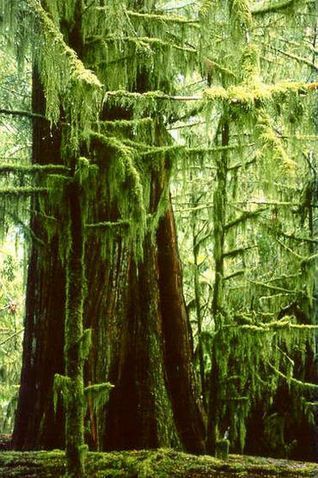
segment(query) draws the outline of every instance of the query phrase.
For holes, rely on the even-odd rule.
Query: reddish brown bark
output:
[[[194,385],[194,379],[192,365],[192,353],[193,355],[191,332],[183,295],[181,267],[178,255],[176,230],[171,204],[167,212],[160,222],[157,238],[158,246],[159,281],[160,301],[165,359],[165,366],[167,374],[167,384],[172,405],[177,429],[186,450],[199,453],[204,451],[205,428],[202,411]]]
[[[160,334],[160,323],[158,307],[158,292],[153,285],[156,273],[155,266],[154,248],[150,247],[145,253],[144,263],[138,265],[131,259],[129,267],[129,290],[127,298],[126,320],[123,326],[120,352],[109,379],[115,384],[110,401],[106,421],[105,445],[106,449],[155,448],[161,444],[161,439],[159,431],[158,416],[156,416],[156,404],[155,375],[160,373],[162,357],[159,353],[154,361],[151,341],[158,341]]]
[[[177,251],[176,233],[171,205],[161,220],[155,245],[151,241],[151,237],[146,239],[144,260],[139,264],[130,261],[126,320],[123,325],[120,352],[114,363],[110,378],[115,387],[111,395],[106,421],[105,449],[153,448],[159,446],[177,446],[199,453],[204,451],[204,424],[194,385],[192,365],[192,347],[191,334],[182,291],[182,280],[180,263]]]
[[[34,233],[43,243],[34,242],[31,247],[27,286],[25,328],[23,348],[23,361],[18,406],[13,437],[13,446],[17,449],[47,448],[59,446],[63,441],[63,431],[61,410],[54,414],[52,399],[52,386],[54,373],[63,371],[63,328],[65,293],[64,289],[65,280],[63,268],[59,256],[59,239],[56,235],[49,241],[43,225],[43,218],[39,213],[38,199],[35,199],[32,204],[34,212],[31,221],[31,226]],[[60,163],[60,139],[58,129],[52,132],[48,122],[40,118],[33,118],[33,163],[52,164]],[[38,77],[34,70],[33,81],[33,112],[43,114],[45,110],[45,101]]]
[[[191,364],[192,356],[191,335],[182,292],[182,279],[171,206],[161,221],[156,239],[146,236],[143,261],[135,263],[131,249],[117,236],[106,246],[107,254],[103,255],[103,238],[88,236],[85,255],[87,290],[85,305],[85,326],[93,329],[93,345],[86,368],[86,383],[100,383],[109,380],[115,385],[108,406],[96,414],[92,428],[98,435],[91,440],[92,447],[111,449],[134,448],[152,448],[158,446],[179,446],[189,451],[200,452],[204,451],[204,427],[194,388]],[[46,254],[34,246],[30,260],[22,381],[14,439],[15,448],[54,448],[63,445],[63,414],[53,415],[52,386],[54,373],[63,373],[63,343],[65,292],[65,273],[58,254],[58,241],[63,239],[56,236],[53,249]],[[95,150],[95,159],[99,158],[99,182],[95,197],[104,199],[103,205],[97,201],[89,206],[89,222],[116,221],[118,214],[111,198],[107,198],[107,170],[110,152],[92,141],[91,148]],[[34,130],[34,161],[53,162],[55,154],[59,158],[60,145],[43,142],[41,138],[50,138],[48,127],[36,122]],[[156,170],[153,174],[153,212],[155,212],[167,178]],[[131,118],[131,112],[117,108],[104,114],[105,119]],[[141,74],[137,86],[141,91],[147,88],[147,77]],[[34,111],[44,113],[44,99],[42,94],[40,105],[34,104]],[[39,230],[44,230],[40,219]],[[72,42],[72,46],[77,43],[76,37]]]

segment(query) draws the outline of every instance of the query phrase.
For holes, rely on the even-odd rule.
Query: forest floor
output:
[[[87,478],[199,478],[230,478],[285,477],[294,478],[303,477],[318,478],[318,464],[239,455],[230,455],[228,460],[224,461],[208,456],[196,456],[166,449],[159,450],[133,451],[102,453],[89,452],[87,456],[86,474]],[[0,452],[0,478],[58,478],[64,475],[65,467],[64,452],[58,451],[20,452],[4,451]]]

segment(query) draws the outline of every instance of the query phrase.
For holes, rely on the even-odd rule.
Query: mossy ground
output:
[[[242,477],[246,478],[265,477],[309,477],[313,478],[318,477],[318,464],[235,455],[231,455],[227,461],[222,461],[209,456],[196,456],[179,452],[173,450],[159,449],[159,450],[114,452],[110,453],[88,453],[86,469],[86,477],[91,478],[155,478],[179,477],[192,478],[227,478]],[[64,453],[60,451],[18,452],[5,451],[0,453],[0,478],[55,478],[64,476],[65,466]]]

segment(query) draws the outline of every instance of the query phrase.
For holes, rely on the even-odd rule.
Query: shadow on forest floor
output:
[[[86,476],[90,478],[166,478],[170,477],[201,478],[228,478],[287,477],[292,478],[305,477],[318,478],[318,464],[238,455],[231,455],[227,461],[222,461],[209,456],[196,456],[166,449],[134,451],[103,453],[89,452],[87,457]],[[58,451],[18,452],[6,451],[0,453],[0,478],[55,478],[64,476],[65,467],[64,452]]]

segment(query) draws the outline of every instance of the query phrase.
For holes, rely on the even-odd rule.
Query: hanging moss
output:
[[[293,376],[294,363],[288,355],[293,348],[302,346],[306,349],[305,344],[312,340],[312,332],[317,326],[296,324],[292,318],[286,317],[282,320],[263,323],[236,325],[225,325],[216,332],[214,340],[216,345],[215,352],[220,375],[219,380],[223,384],[220,399],[223,403],[219,419],[222,424],[222,416],[227,416],[233,427],[231,434],[233,440],[239,439],[242,448],[244,447],[246,427],[245,423],[254,400],[261,396],[265,400],[264,393],[273,396],[283,378],[288,384],[293,385],[295,393],[310,391],[316,389],[316,385],[303,382]],[[232,368],[235,363],[235,369],[238,373],[233,375]],[[287,349],[288,354],[282,354],[282,349]],[[287,370],[287,374],[282,373],[281,368]],[[231,398],[235,398],[235,406]],[[265,379],[261,378],[265,372]],[[274,377],[271,371],[275,371]]]
[[[227,3],[229,4],[230,17],[233,23],[233,28],[234,30],[238,28],[240,30],[242,29],[247,30],[251,27],[252,21],[252,14],[250,8],[250,2],[247,0],[231,0]]]
[[[88,386],[84,388],[85,397],[88,402],[93,404],[93,406],[95,413],[99,409],[103,407],[108,401],[110,392],[113,387],[112,383],[106,382],[107,383],[102,383]]]
[[[192,73],[194,69],[198,64],[196,49],[197,39],[195,32],[198,26],[193,22],[171,15],[160,15],[153,13],[134,11],[127,9],[128,2],[116,3],[110,2],[104,6],[92,4],[86,11],[83,23],[83,32],[88,48],[87,60],[90,66],[97,69],[107,89],[112,90],[119,87],[123,87],[131,90],[135,88],[141,69],[148,74],[149,89],[157,89],[163,87],[167,91],[174,90],[174,79],[180,70],[185,76]],[[100,44],[96,48],[96,42]]]
[[[242,70],[241,74],[241,78],[244,83],[249,83],[253,84],[260,80],[260,74],[259,53],[259,49],[257,45],[252,43],[248,43],[243,51],[241,61],[241,66]]]
[[[114,137],[107,137],[99,133],[92,132],[90,136],[91,141],[96,141],[108,149],[109,161],[108,186],[112,200],[116,202],[122,220],[131,222],[129,230],[131,239],[138,257],[142,254],[142,244],[146,228],[146,216],[148,207],[147,202],[147,197],[145,197],[145,188],[143,182],[142,171],[136,160],[137,159],[134,150],[125,145],[119,140]]]
[[[275,132],[273,127],[271,125],[271,121],[269,115],[262,111],[259,114],[259,129],[261,133],[260,138],[263,143],[265,148],[270,148],[271,156],[271,161],[277,162],[279,164],[280,162],[282,166],[281,170],[292,174],[295,173],[296,166],[296,162],[291,158],[289,156],[284,146],[283,142]]]
[[[247,86],[232,86],[227,89],[220,87],[207,88],[204,93],[204,96],[209,100],[226,100],[233,104],[240,103],[241,105],[248,104],[252,105],[258,102],[265,102],[270,100],[274,100],[286,98],[286,95],[292,94],[296,94],[296,95],[309,93],[316,90],[318,86],[318,83],[306,83],[286,81],[282,81],[271,85],[259,82],[256,82]]]
[[[122,37],[110,36],[108,37],[100,37],[102,38],[95,37],[93,41],[114,42],[127,43],[131,42],[136,44],[140,48],[145,47],[143,48],[147,49],[149,45],[151,48],[166,49],[174,49],[193,54],[197,54],[196,49],[190,47],[186,47],[179,45],[174,44],[167,41],[162,40],[161,38],[147,37]]]
[[[55,374],[54,378],[53,391],[53,400],[55,413],[57,410],[57,405],[59,397],[60,397],[65,401],[69,399],[70,389],[70,378],[59,374]]]
[[[233,433],[243,447],[245,436],[245,425],[253,400],[263,393],[271,399],[279,383],[277,377],[269,372],[270,364],[290,380],[293,374],[293,366],[287,356],[292,346],[306,343],[313,329],[299,326],[290,320],[261,322],[260,316],[241,326],[236,326],[236,319],[226,307],[224,279],[250,275],[239,270],[225,276],[225,259],[231,261],[246,248],[237,243],[239,236],[266,208],[241,210],[241,215],[231,206],[229,188],[233,189],[233,203],[235,198],[235,188],[229,180],[238,181],[231,168],[241,168],[244,176],[248,164],[268,161],[263,171],[273,170],[278,163],[288,172],[295,168],[292,150],[276,128],[282,124],[281,103],[288,108],[290,122],[296,123],[302,115],[302,96],[317,89],[317,83],[290,82],[266,83],[260,75],[260,50],[254,44],[253,18],[267,10],[283,11],[289,2],[262,3],[251,8],[246,0],[202,1],[199,15],[195,6],[194,20],[167,14],[153,13],[151,1],[142,12],[127,11],[127,1],[87,2],[81,16],[81,33],[85,49],[85,65],[90,65],[94,73],[86,68],[66,42],[60,31],[67,24],[71,30],[76,14],[76,2],[25,0],[29,8],[26,16],[32,25],[34,57],[40,71],[46,99],[48,119],[63,128],[63,159],[67,168],[51,169],[42,191],[37,183],[19,190],[19,194],[36,194],[49,190],[48,201],[40,200],[42,214],[53,215],[59,207],[63,225],[56,224],[54,231],[63,228],[65,240],[63,256],[67,258],[67,322],[66,339],[71,343],[71,322],[76,321],[79,331],[74,347],[79,350],[81,368],[89,349],[89,331],[82,331],[82,316],[85,275],[82,269],[76,278],[80,296],[74,306],[70,260],[76,235],[70,243],[70,218],[66,199],[73,186],[80,198],[81,226],[90,234],[98,234],[110,258],[115,235],[121,234],[123,247],[132,247],[137,258],[142,258],[144,239],[148,233],[154,237],[160,217],[166,211],[172,167],[181,156],[201,167],[209,160],[214,190],[213,204],[204,220],[213,221],[213,252],[215,272],[213,310],[216,330],[214,352],[219,369],[220,401],[216,429],[221,429],[222,418],[228,415],[234,424]],[[181,119],[185,124],[200,113],[206,111],[207,124],[205,146],[201,146],[201,137],[185,139],[185,147],[171,144],[171,138],[156,138],[158,128]],[[173,416],[163,417],[162,409],[171,409],[160,370],[159,382],[155,384],[161,437],[168,442]],[[248,287],[254,291],[269,290],[274,293],[266,298],[281,304],[279,294],[296,295],[301,291],[295,286],[258,283],[247,278]],[[255,153],[252,160],[242,152],[245,147],[240,139],[224,138],[225,124],[242,137],[253,129],[251,146],[256,138],[261,154]],[[79,401],[78,418],[82,421],[83,381],[81,372],[69,383],[60,377],[60,387],[72,389],[72,396]],[[211,88],[189,87],[190,80],[196,81],[200,56]],[[164,186],[157,205],[151,204],[153,178],[159,174]],[[309,278],[309,266],[316,258],[305,254],[301,265]],[[106,384],[92,385],[88,393],[106,392]],[[129,119],[99,121],[99,116],[112,118],[114,113]],[[248,180],[243,177],[242,184],[246,194],[250,192]],[[82,429],[82,425],[73,434],[81,443]],[[94,203],[98,195],[99,207],[107,211],[101,215]],[[237,246],[225,249],[225,240]],[[6,173],[15,174],[13,170],[3,165]],[[159,344],[155,342],[150,344],[156,353]],[[85,447],[79,445],[78,453],[85,452]],[[83,257],[79,257],[79,270],[83,265]],[[278,351],[279,346],[286,349],[285,355]],[[203,30],[207,41],[199,39]],[[24,169],[21,173],[30,174],[31,170]],[[106,90],[104,104],[100,99]],[[75,177],[68,177],[70,168]],[[45,171],[38,168],[39,177]],[[139,80],[147,81],[140,87]],[[48,238],[52,234],[47,226]],[[222,145],[217,143],[222,135]],[[178,437],[172,438],[179,444]]]
[[[59,28],[60,24],[60,20],[67,21],[65,22],[72,23],[74,20],[75,16],[78,5],[76,0],[62,1],[64,0],[46,0],[44,3],[45,7],[50,14],[55,23]]]
[[[145,94],[131,92],[124,90],[120,90],[116,91],[109,91],[105,93],[104,104],[110,106],[120,106],[128,111],[132,111],[135,119],[139,119],[149,114],[154,115],[164,111],[168,114],[172,114],[175,107],[170,102],[170,96],[160,91],[152,91],[144,93]]]
[[[37,0],[27,0],[28,9],[26,18],[31,22],[33,33],[32,42],[35,60],[39,65],[39,69],[45,92],[47,109],[46,114],[51,123],[57,123],[60,117],[61,108],[68,112],[71,128],[70,138],[74,147],[78,148],[78,131],[86,129],[96,117],[100,106],[101,94],[101,84],[97,78],[91,71],[87,70],[71,48],[67,46],[60,31]],[[12,2],[11,9],[17,8],[16,2]],[[15,28],[19,30],[19,24]],[[30,42],[26,41],[26,45]]]
[[[122,120],[104,121],[98,123],[98,130],[102,133],[106,133],[111,135],[116,134],[118,138],[120,136],[124,139],[128,137],[138,138],[142,143],[146,144],[150,142],[150,144],[154,142],[155,130],[155,120],[149,117],[132,120]]]

